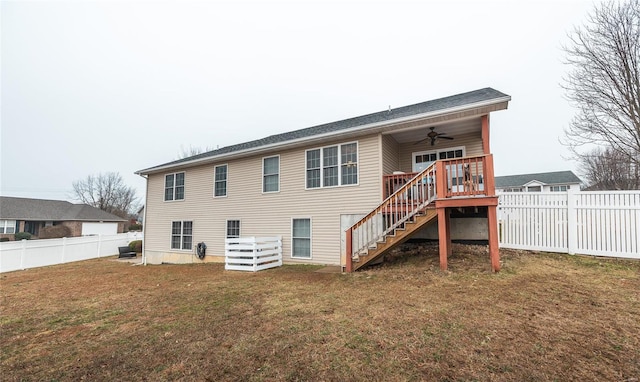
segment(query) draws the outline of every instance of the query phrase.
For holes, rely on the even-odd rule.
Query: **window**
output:
[[[465,146],[458,146],[460,147],[447,148],[440,150],[432,150],[428,151],[416,152],[412,153],[412,171],[419,172],[425,169],[437,160],[445,160],[450,159],[461,158],[465,156]]]
[[[415,163],[426,163],[433,162],[437,160],[437,155],[434,151],[434,153],[420,154],[416,155],[415,158]]]
[[[306,218],[304,219],[292,219],[292,257],[297,258],[304,258],[311,259],[311,219]]]
[[[188,250],[192,250],[192,242],[193,226],[192,221],[173,221],[172,224],[171,249]]]
[[[0,234],[11,234],[15,233],[16,229],[16,221],[14,220],[0,220]]]
[[[306,187],[309,188],[317,188],[321,186],[320,174],[321,170],[320,161],[320,148],[315,150],[310,150],[306,152],[306,157],[307,178]]]
[[[263,193],[272,192],[279,192],[279,156],[263,158]]]
[[[306,153],[306,188],[314,188],[353,185],[358,183],[358,165],[357,142],[309,150]]]
[[[463,157],[463,150],[459,149],[457,150],[441,151],[438,153],[440,161],[441,160],[459,158]]]
[[[527,186],[527,191],[530,192],[541,192],[541,186],[529,186],[528,188]]]
[[[165,176],[165,192],[164,199],[165,201],[180,200],[184,200],[184,188],[185,172],[180,172],[182,173],[169,174]]]
[[[337,145],[332,147],[328,147],[323,149],[323,185],[326,187],[334,186],[338,185],[338,149]]]
[[[357,173],[357,143],[347,144],[341,145],[341,185],[348,185],[357,184],[358,180]]]
[[[214,197],[222,197],[227,195],[227,165],[218,165],[220,166],[215,166],[214,171],[215,175],[214,176]]]
[[[227,220],[226,238],[239,238],[240,236],[240,220]]]
[[[550,191],[553,192],[565,192],[568,190],[568,186],[564,185],[559,185],[561,186],[550,186]]]

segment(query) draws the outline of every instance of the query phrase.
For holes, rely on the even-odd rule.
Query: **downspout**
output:
[[[148,196],[148,176],[146,176],[141,174],[139,175],[145,179],[145,193],[144,206],[143,221],[143,225],[142,256],[142,264],[146,266],[147,264],[146,249],[145,251],[146,243],[146,234],[147,220],[147,216],[148,202],[147,204]]]

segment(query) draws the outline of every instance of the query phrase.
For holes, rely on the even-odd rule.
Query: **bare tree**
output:
[[[180,147],[180,151],[178,155],[178,159],[187,158],[193,156],[213,150],[214,149],[208,146],[203,148],[201,147],[197,147],[189,145],[189,147],[185,147],[181,145]]]
[[[88,176],[83,180],[73,181],[73,191],[75,199],[92,206],[124,218],[127,218],[135,206],[137,198],[134,188],[125,185],[123,180],[120,174],[113,172],[108,173]]]
[[[613,1],[597,6],[589,16],[586,24],[577,28],[569,35],[571,44],[563,49],[567,55],[567,63],[573,67],[572,71],[565,77],[563,86],[569,99],[578,109],[578,113],[565,131],[563,142],[569,147],[576,158],[591,155],[579,152],[580,148],[594,144],[603,147],[609,147],[633,163],[640,164],[640,4],[639,0],[631,0],[623,2]]]
[[[583,155],[580,160],[581,169],[588,185],[587,190],[629,190],[640,189],[640,166],[632,161],[621,153],[610,148],[604,149],[596,149],[590,152],[589,155]]]

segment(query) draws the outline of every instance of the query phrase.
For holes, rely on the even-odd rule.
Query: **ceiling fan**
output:
[[[451,140],[455,139],[453,137],[449,137],[445,135],[447,133],[438,133],[434,131],[435,127],[430,127],[430,131],[427,135],[427,137],[413,144],[415,145],[419,144],[428,140],[430,140],[431,144],[431,146],[435,145],[437,139],[444,139]]]

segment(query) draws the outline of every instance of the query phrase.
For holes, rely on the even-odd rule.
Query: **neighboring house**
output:
[[[18,232],[28,232],[35,238],[39,236],[39,231],[44,227],[56,225],[63,225],[69,227],[72,236],[77,236],[97,234],[112,234],[124,232],[126,220],[114,215],[85,204],[73,204],[66,201],[23,198],[0,196],[0,237],[9,237],[13,240],[13,235]]]
[[[219,149],[141,170],[136,173],[147,179],[145,228],[145,257],[148,263],[187,263],[200,261],[195,255],[196,243],[205,242],[207,246],[205,261],[224,261],[225,238],[256,236],[283,236],[283,262],[340,265],[351,271],[378,259],[391,248],[419,232],[430,223],[438,222],[441,268],[446,269],[447,256],[451,253],[451,213],[461,214],[469,212],[483,219],[493,270],[499,267],[493,162],[489,142],[489,113],[507,108],[510,96],[490,88],[479,90],[276,135]]]
[[[137,212],[137,218],[136,223],[139,224],[143,224],[144,222],[144,213],[145,209],[144,204]]]
[[[501,192],[565,192],[569,190],[580,190],[581,180],[571,171],[554,172],[527,174],[504,176],[495,177],[495,181],[496,191]]]

